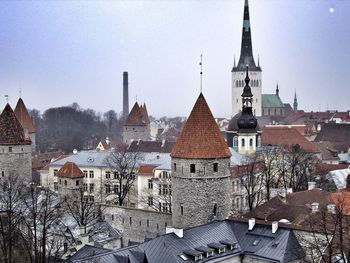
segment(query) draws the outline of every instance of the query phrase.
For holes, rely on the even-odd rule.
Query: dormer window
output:
[[[184,253],[185,254],[194,260],[195,262],[203,259],[203,252],[201,252],[197,250],[191,249],[187,249],[189,250],[185,250]]]

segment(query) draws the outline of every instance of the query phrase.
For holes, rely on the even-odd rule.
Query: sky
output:
[[[122,112],[122,71],[129,71],[129,93],[130,109],[136,101],[146,103],[150,115],[158,117],[167,116],[188,116],[200,92],[199,55],[203,53],[203,93],[215,117],[231,117],[231,71],[235,56],[238,61],[240,53],[244,0],[173,0],[159,1],[153,0],[141,1],[0,1],[0,108],[6,105],[5,95],[9,95],[9,103],[14,107],[21,91],[22,97],[28,108],[43,111],[51,107],[65,106],[76,102],[83,108],[91,108],[101,113],[111,109]],[[256,62],[259,55],[262,71],[262,90],[264,94],[273,93],[278,82],[282,101],[291,104],[296,90],[300,109],[309,111],[328,110],[350,110],[350,0],[249,0],[254,55]]]

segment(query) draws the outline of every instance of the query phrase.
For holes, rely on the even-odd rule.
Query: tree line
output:
[[[30,111],[34,124],[37,130],[36,138],[37,142],[37,149],[43,152],[47,151],[62,150],[66,152],[70,152],[74,149],[81,150],[95,147],[98,141],[107,137],[111,139],[119,138],[121,137],[123,121],[122,116],[113,110],[110,110],[104,113],[99,113],[91,109],[82,109],[76,102],[71,105],[48,109],[41,114],[38,110],[34,109]]]

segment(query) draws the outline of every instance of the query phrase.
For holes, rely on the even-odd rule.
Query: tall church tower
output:
[[[236,66],[234,62],[234,66],[232,69],[232,116],[236,115],[240,111],[241,107],[241,103],[240,98],[244,88],[245,84],[244,80],[245,78],[245,70],[248,65],[249,69],[249,74],[251,90],[254,97],[254,101],[252,102],[253,112],[255,116],[262,116],[262,95],[261,97],[262,89],[262,71],[258,61],[258,65],[256,65],[254,60],[252,47],[251,32],[249,10],[249,5],[248,0],[245,0],[243,23],[242,36],[241,51],[240,58]]]
[[[186,123],[171,153],[172,163],[172,220],[174,228],[187,228],[208,223],[214,220],[222,220],[228,217],[230,212],[230,172],[229,168],[231,152],[226,144],[203,95],[201,93],[198,98]]]
[[[298,111],[298,105],[296,91],[295,92],[295,93],[293,105],[293,109],[295,113]]]

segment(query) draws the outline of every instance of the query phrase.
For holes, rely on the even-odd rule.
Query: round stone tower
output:
[[[208,223],[214,220],[223,220],[229,216],[230,208],[230,159],[231,153],[223,137],[203,95],[200,94],[184,127],[171,153],[172,161],[172,214],[173,226],[177,228],[186,228]]]

